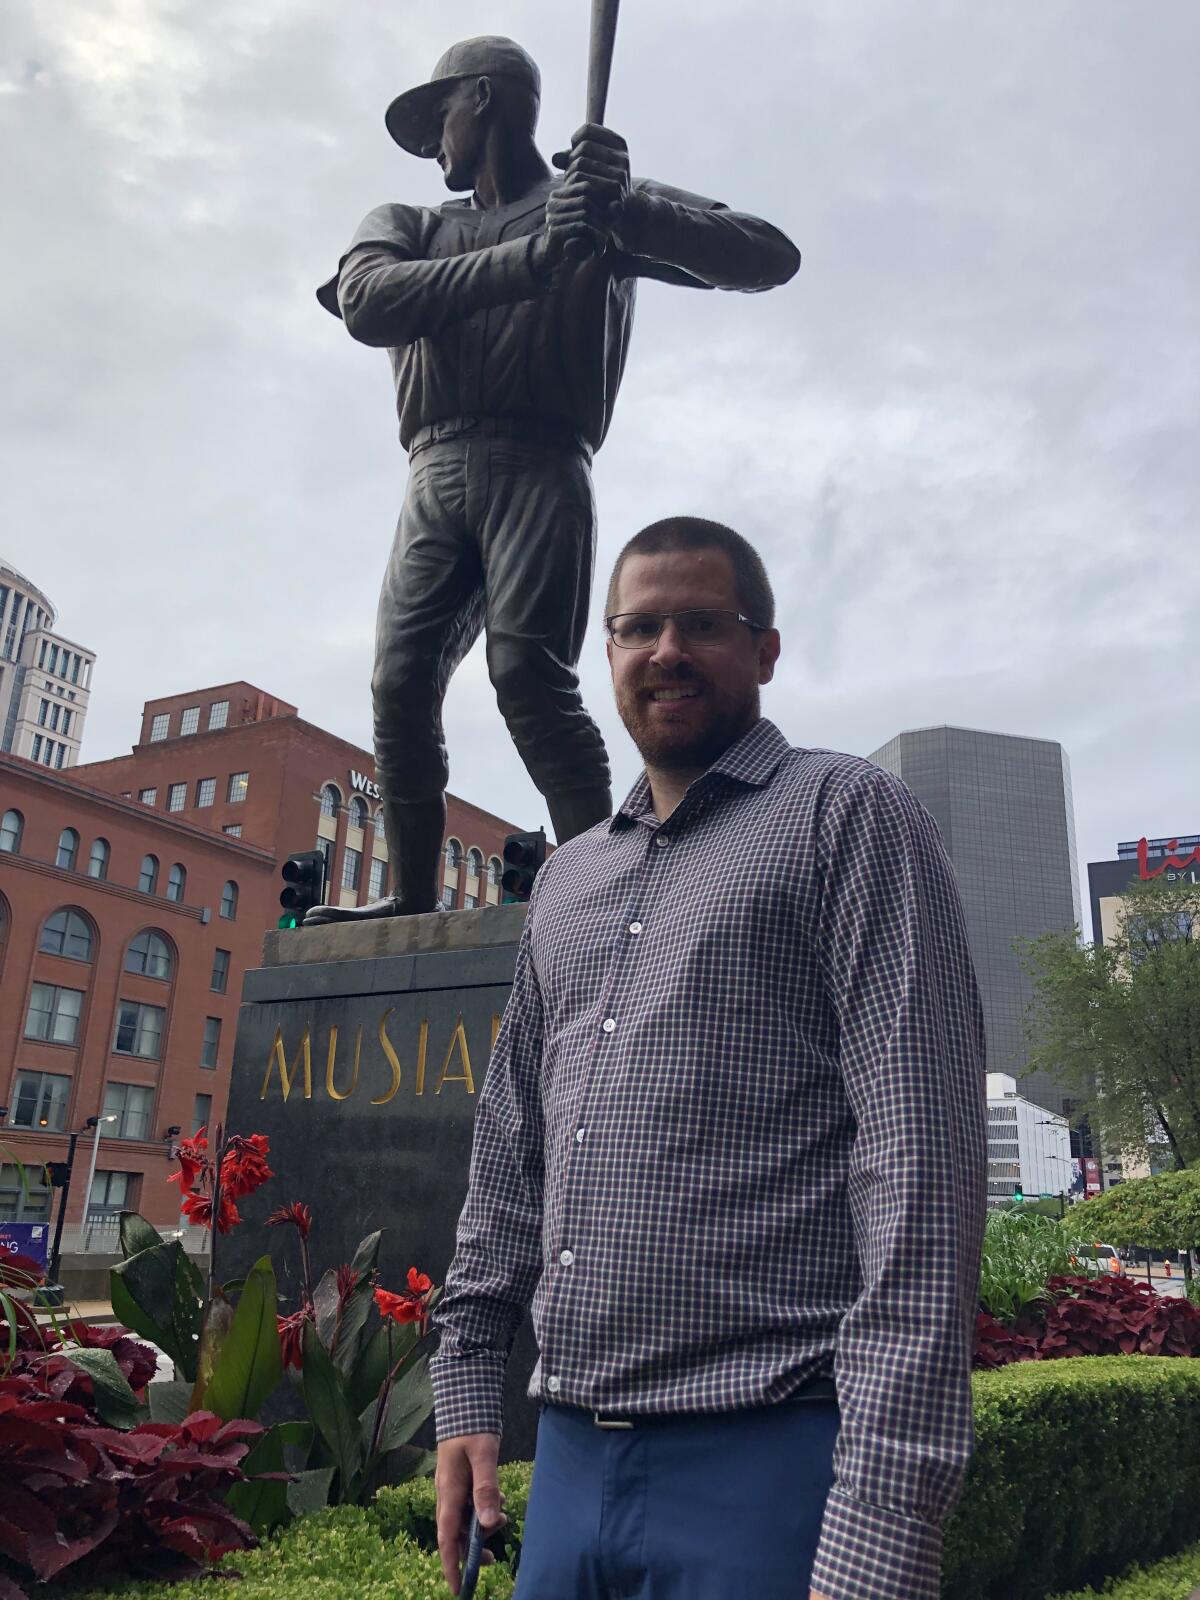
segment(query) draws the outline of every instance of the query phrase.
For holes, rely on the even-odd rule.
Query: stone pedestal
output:
[[[442,1283],[453,1253],[455,1226],[466,1188],[476,1102],[510,986],[525,906],[503,906],[465,912],[267,933],[262,966],[246,975],[237,1033],[227,1123],[231,1133],[267,1133],[274,1179],[240,1206],[246,1223],[218,1243],[218,1277],[236,1276],[269,1249],[285,1289],[294,1290],[299,1266],[294,1229],[262,1229],[261,1222],[278,1206],[302,1200],[313,1210],[312,1254],[315,1273],[347,1261],[362,1236],[382,1227],[381,1286],[398,1290],[412,1264]],[[532,1455],[535,1412],[524,1396],[535,1355],[527,1325],[509,1366],[505,1459]]]

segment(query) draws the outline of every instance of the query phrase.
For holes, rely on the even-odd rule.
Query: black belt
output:
[[[688,1420],[710,1419],[732,1413],[674,1413],[639,1415],[595,1411],[586,1413],[596,1427],[607,1429],[629,1429],[673,1423]],[[763,1406],[745,1409],[756,1411],[794,1406],[811,1401],[836,1400],[836,1387],[833,1378],[819,1377],[808,1382],[799,1390],[779,1401]]]
[[[451,440],[475,437],[511,439],[521,442],[575,450],[591,459],[592,449],[576,427],[566,421],[554,418],[531,416],[480,417],[465,415],[442,419],[417,430],[409,442],[407,449],[410,458],[432,445]]]

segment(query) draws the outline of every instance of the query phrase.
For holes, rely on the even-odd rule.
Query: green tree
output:
[[[1118,1245],[1138,1245],[1157,1250],[1200,1248],[1200,1169],[1191,1169],[1125,1182],[1072,1208],[1072,1224],[1084,1237]],[[1191,1258],[1185,1255],[1185,1275],[1191,1279]]]
[[[1200,885],[1168,883],[1161,878],[1133,886],[1122,898],[1114,939],[1102,945],[1081,944],[1078,932],[1048,934],[1024,947],[1026,966],[1033,979],[1034,997],[1026,1023],[1031,1050],[1027,1071],[1046,1071],[1071,1090],[1106,1149],[1143,1156],[1148,1145],[1165,1143],[1178,1170],[1200,1159]]]

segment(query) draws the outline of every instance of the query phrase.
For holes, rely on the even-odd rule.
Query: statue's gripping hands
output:
[[[559,843],[611,814],[609,768],[600,733],[583,707],[575,671],[586,627],[597,529],[589,461],[607,433],[626,356],[638,277],[695,287],[757,291],[784,283],[797,271],[800,255],[785,236],[766,222],[664,184],[631,178],[625,141],[602,125],[581,127],[555,176],[533,143],[541,90],[538,69],[526,52],[507,38],[480,38],[451,47],[429,82],[400,96],[387,111],[387,127],[402,148],[439,162],[448,188],[470,194],[434,209],[386,204],[367,215],[320,300],[361,343],[388,349],[395,380],[401,442],[411,458],[407,490],[379,602],[373,692],[376,761],[393,879],[391,896],[364,908],[320,907],[307,922],[430,911],[437,907],[448,776],[441,712],[449,678],[483,628],[491,683],[517,750],[544,798]]]

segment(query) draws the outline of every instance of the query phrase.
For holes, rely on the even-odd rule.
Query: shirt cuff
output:
[[[503,1430],[503,1391],[506,1362],[503,1357],[494,1352],[487,1351],[467,1356],[436,1356],[429,1367],[434,1396],[436,1433],[437,1440],[469,1434],[486,1433],[501,1435]]]
[[[810,1582],[813,1590],[831,1600],[939,1600],[942,1538],[939,1527],[850,1497],[834,1488],[828,1496]]]

